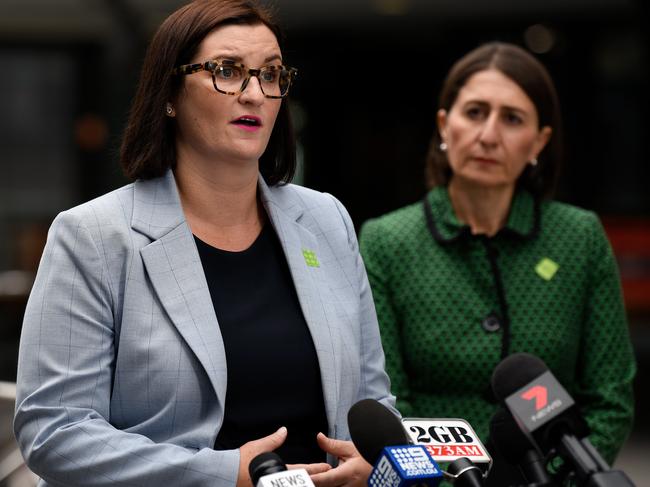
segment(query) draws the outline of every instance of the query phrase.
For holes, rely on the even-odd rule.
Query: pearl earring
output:
[[[172,117],[174,114],[174,109],[171,103],[168,102],[166,105],[166,109],[165,109],[167,116],[168,116]]]
[[[536,166],[538,163],[538,162],[537,158],[532,158],[529,162],[532,166]]]
[[[448,146],[445,142],[441,142],[439,146],[439,148],[442,152],[446,152],[448,148]]]

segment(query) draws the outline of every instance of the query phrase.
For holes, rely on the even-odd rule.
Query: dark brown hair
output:
[[[562,160],[562,136],[561,117],[558,99],[553,82],[547,70],[536,58],[520,47],[506,43],[492,42],[481,46],[468,53],[453,65],[444,82],[439,101],[439,108],[449,112],[456,100],[459,92],[471,76],[481,71],[492,69],[496,69],[515,82],[529,96],[537,111],[540,127],[549,126],[553,130],[551,138],[538,157],[538,163],[535,167],[528,165],[517,181],[518,186],[527,189],[540,198],[551,196],[554,191]],[[432,138],[427,159],[427,182],[430,187],[448,184],[453,175],[445,153],[440,148],[441,138],[437,129]]]
[[[172,75],[172,71],[176,66],[190,63],[203,39],[217,27],[230,24],[263,24],[270,28],[281,46],[282,35],[279,27],[273,20],[270,12],[251,0],[195,0],[171,14],[159,28],[147,49],[138,86],[121,146],[120,159],[123,170],[129,179],[148,179],[163,175],[167,169],[176,166],[175,135],[175,119],[166,116],[164,110],[167,102],[174,99],[182,84],[182,78]],[[268,185],[291,181],[296,167],[295,138],[286,102],[283,100],[267,147],[260,159],[260,171]]]

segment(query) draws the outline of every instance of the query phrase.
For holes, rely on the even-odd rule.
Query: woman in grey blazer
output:
[[[295,147],[285,100],[297,70],[283,66],[278,29],[265,11],[243,0],[198,0],[178,10],[163,23],[149,47],[122,146],[121,163],[133,183],[57,216],[51,228],[38,275],[26,310],[21,341],[15,423],[16,436],[29,467],[41,477],[43,486],[160,486],[249,486],[248,462],[259,453],[285,447],[288,456],[305,464],[317,486],[362,485],[370,469],[350,442],[346,419],[350,406],[362,398],[374,398],[393,407],[374,308],[350,217],[334,197],[289,184],[295,168]]]

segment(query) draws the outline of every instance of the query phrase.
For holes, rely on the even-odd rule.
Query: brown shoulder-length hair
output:
[[[561,164],[562,154],[562,137],[561,116],[557,94],[552,80],[546,68],[535,58],[525,50],[513,44],[492,42],[480,46],[467,54],[453,65],[444,82],[439,101],[439,108],[449,112],[456,101],[459,92],[471,76],[478,72],[490,69],[498,70],[519,85],[532,101],[537,111],[540,128],[547,126],[552,128],[551,138],[538,157],[538,162],[536,166],[527,165],[517,182],[518,186],[528,190],[538,197],[550,197],[554,191]],[[426,168],[427,182],[430,187],[448,184],[452,176],[446,153],[440,149],[441,137],[439,131],[435,130],[428,153]]]
[[[120,160],[124,172],[129,179],[148,179],[163,175],[168,168],[174,168],[176,164],[175,135],[175,119],[165,115],[166,103],[175,97],[182,85],[181,77],[172,75],[172,71],[176,66],[190,63],[204,38],[218,26],[233,24],[263,24],[270,28],[281,47],[283,38],[280,28],[273,20],[271,13],[253,0],[195,0],[172,13],[160,26],[147,49],[137,90],[131,109],[121,145]],[[290,182],[295,172],[296,164],[295,138],[287,105],[283,99],[267,148],[260,159],[260,171],[268,185]]]

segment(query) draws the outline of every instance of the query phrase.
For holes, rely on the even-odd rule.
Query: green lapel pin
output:
[[[558,264],[549,258],[545,257],[539,261],[535,268],[536,273],[542,278],[549,281],[554,277],[559,268]]]
[[[316,255],[313,251],[306,249],[302,249],[302,253],[306,263],[308,267],[319,267],[319,263]]]

